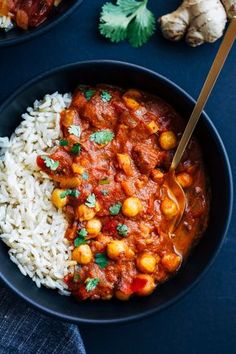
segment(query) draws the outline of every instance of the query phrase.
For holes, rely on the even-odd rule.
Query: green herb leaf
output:
[[[73,135],[79,138],[81,135],[81,129],[79,125],[71,125],[68,129],[69,134]]]
[[[81,145],[78,143],[75,144],[74,143],[71,149],[71,153],[75,154],[76,155],[80,154],[81,150]]]
[[[86,284],[86,290],[89,292],[95,289],[99,282],[99,279],[97,278],[87,278],[85,282]]]
[[[79,274],[80,273],[75,272],[73,278],[73,282],[78,282],[81,278]]]
[[[105,178],[99,181],[100,186],[101,185],[105,185],[110,183],[108,178]]]
[[[86,241],[87,232],[85,228],[83,228],[76,233],[78,233],[78,237],[74,240],[74,246],[77,247],[83,244],[86,244],[87,240]]]
[[[89,178],[89,174],[87,172],[83,172],[82,175],[82,179],[84,180],[88,180]]]
[[[95,256],[95,263],[101,267],[101,268],[105,268],[106,267],[108,263],[108,259],[105,253],[97,253]]]
[[[118,232],[120,236],[127,236],[128,230],[128,229],[127,225],[123,224],[118,224],[117,229]]]
[[[147,4],[148,0],[143,0],[139,1],[133,0],[117,0],[116,5],[115,5],[110,2],[103,4],[102,11],[100,17],[100,26],[99,24],[100,33],[107,38],[108,38],[113,42],[119,42],[127,39],[131,45],[135,47],[139,47],[146,43],[155,30],[155,17],[151,11],[147,9]]]
[[[62,139],[59,141],[59,145],[62,146],[68,146],[68,140],[64,139]]]
[[[89,195],[86,200],[85,205],[91,208],[95,207],[96,203],[96,198],[94,193],[93,193]]]
[[[110,207],[109,210],[110,214],[114,216],[114,215],[118,215],[121,209],[122,205],[119,201],[118,203],[115,204]]]
[[[112,97],[110,93],[106,91],[102,91],[100,96],[101,96],[102,101],[105,102],[109,102],[110,101]]]
[[[59,161],[56,161],[46,156],[43,156],[42,159],[44,160],[46,167],[50,168],[53,172],[54,171],[58,168],[59,164]]]
[[[64,191],[60,194],[60,198],[65,198],[66,196],[70,196],[78,198],[80,194],[80,193],[81,192],[76,189],[68,189]]]
[[[90,141],[93,141],[98,144],[103,145],[101,144],[106,144],[110,142],[111,142],[114,137],[114,133],[112,131],[108,130],[100,130],[102,131],[94,132],[94,133],[90,135]]]
[[[96,92],[94,89],[88,89],[90,90],[86,90],[84,93],[84,95],[87,101],[88,101],[93,97]]]
[[[109,195],[109,191],[107,190],[101,190],[101,193],[104,195],[102,196],[106,196]]]

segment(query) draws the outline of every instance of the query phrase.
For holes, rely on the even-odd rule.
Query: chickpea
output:
[[[141,296],[146,296],[152,293],[156,286],[154,282],[154,280],[152,276],[147,274],[139,274],[135,277],[139,279],[143,279],[147,281],[145,286],[141,289],[135,293]]]
[[[68,198],[67,196],[63,197],[61,197],[61,194],[65,191],[62,189],[56,188],[52,193],[51,200],[54,205],[58,208],[61,208],[65,206],[68,202]]]
[[[136,197],[130,197],[126,199],[125,200],[122,207],[122,211],[124,215],[129,217],[133,217],[140,213],[142,210],[142,205],[140,199]]]
[[[119,290],[118,289],[115,293],[116,298],[120,300],[125,301],[129,299],[130,298],[130,294],[126,294],[123,292]]]
[[[102,224],[100,220],[96,218],[94,218],[90,220],[87,223],[86,228],[88,233],[92,235],[96,235],[100,233],[102,226]]]
[[[179,267],[181,263],[181,257],[178,255],[174,253],[170,253],[163,256],[161,262],[164,267],[170,272],[172,272],[176,271]]]
[[[177,174],[177,179],[180,184],[183,188],[187,188],[191,186],[193,181],[192,176],[185,172],[184,172]]]
[[[112,240],[112,241],[108,243],[107,248],[107,253],[109,257],[110,258],[114,260],[118,260],[121,255],[126,253],[127,249],[127,247],[126,243],[122,240]]]
[[[161,203],[161,210],[164,215],[169,219],[173,218],[178,212],[178,208],[175,202],[168,198],[165,198]]]
[[[79,174],[83,174],[85,170],[85,169],[84,167],[77,164],[78,163],[73,163],[72,165],[72,169],[74,173]]]
[[[155,182],[160,182],[164,176],[163,172],[162,172],[158,169],[154,169],[153,171],[152,169],[151,176]]]
[[[78,208],[77,211],[77,215],[80,221],[87,221],[93,219],[96,214],[95,210],[86,206],[85,204],[81,204]]]
[[[165,132],[164,132],[160,135],[159,140],[160,145],[163,150],[170,150],[176,147],[177,141],[175,134],[171,131],[167,131]]]
[[[90,246],[86,244],[83,244],[75,248],[72,252],[72,259],[79,263],[80,264],[84,265],[90,263],[92,259],[92,252]]]
[[[145,273],[153,273],[155,269],[156,265],[157,262],[155,257],[152,254],[144,253],[138,257],[136,261],[137,268],[142,272]]]

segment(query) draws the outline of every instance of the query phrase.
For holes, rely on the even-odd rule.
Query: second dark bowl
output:
[[[83,302],[79,303],[71,297],[64,297],[51,290],[45,288],[39,289],[28,277],[24,277],[13,263],[9,259],[6,246],[0,241],[0,256],[1,260],[0,273],[0,279],[22,298],[32,305],[46,313],[64,320],[68,320],[77,323],[81,322],[90,323],[117,323],[140,318],[149,315],[170,305],[184,294],[197,282],[213,261],[223,242],[229,223],[231,215],[233,198],[233,191],[231,171],[226,152],[220,137],[208,116],[204,113],[201,118],[196,133],[202,147],[211,182],[212,192],[212,198],[209,225],[206,232],[199,244],[194,250],[186,263],[176,277],[159,287],[151,296],[144,298],[134,298],[127,302],[121,302],[117,300],[98,302]],[[0,136],[11,135],[21,120],[21,115],[37,98],[41,98],[44,94],[56,91],[63,92],[73,91],[79,83],[87,84],[106,83],[129,88],[139,88],[155,94],[161,97],[173,106],[184,118],[188,119],[195,103],[189,95],[176,85],[160,75],[146,69],[130,64],[111,61],[94,61],[73,64],[45,73],[22,87],[11,96],[0,109]]]

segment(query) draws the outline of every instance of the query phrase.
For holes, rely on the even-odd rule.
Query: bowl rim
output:
[[[151,315],[163,310],[177,302],[189,292],[202,278],[210,269],[221,249],[228,231],[231,219],[233,207],[233,180],[231,167],[225,146],[218,132],[213,123],[204,110],[202,115],[205,122],[214,135],[221,150],[225,166],[229,196],[227,217],[225,221],[224,231],[222,233],[222,237],[215,251],[205,267],[198,276],[177,295],[165,303],[156,308],[150,309],[137,314],[117,319],[107,319],[103,320],[93,319],[85,319],[77,316],[65,315],[39,304],[28,296],[23,294],[4,276],[2,274],[0,269],[0,280],[13,292],[31,306],[47,315],[55,317],[58,319],[78,324],[116,324],[125,323],[145,318]],[[138,65],[127,62],[105,59],[107,60],[101,59],[97,60],[91,60],[75,62],[57,67],[43,72],[19,87],[0,105],[0,114],[7,106],[13,102],[15,98],[31,86],[53,75],[60,73],[60,71],[75,68],[85,65],[105,65],[122,66],[128,68],[132,68],[150,75],[156,79],[163,81],[172,89],[176,90],[192,104],[194,105],[196,102],[186,91],[169,79],[162,75],[154,71]]]
[[[16,45],[20,43],[25,42],[34,38],[41,35],[52,28],[71,15],[79,6],[84,1],[82,0],[76,0],[76,2],[70,7],[61,15],[57,17],[50,22],[47,21],[48,19],[44,22],[38,27],[33,28],[29,33],[26,31],[21,34],[21,35],[11,39],[0,39],[0,47],[4,47]]]

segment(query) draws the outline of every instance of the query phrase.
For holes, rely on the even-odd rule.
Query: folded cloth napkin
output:
[[[0,286],[0,354],[32,354],[81,354],[85,354],[84,346],[77,326],[54,319],[48,317],[30,308],[21,300],[17,298],[7,290]]]

